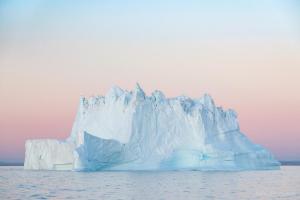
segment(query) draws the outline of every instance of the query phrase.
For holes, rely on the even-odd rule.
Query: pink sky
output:
[[[272,68],[263,70],[262,68],[228,68],[224,67],[212,69],[199,67],[192,70],[187,67],[188,71],[179,71],[163,68],[144,74],[141,69],[131,69],[131,73],[125,73],[115,74],[117,71],[106,71],[107,76],[100,81],[94,73],[101,75],[101,71],[92,70],[85,73],[85,78],[73,77],[78,72],[63,74],[53,71],[44,72],[43,69],[29,72],[16,73],[9,76],[10,80],[2,79],[0,128],[1,126],[0,155],[2,160],[22,160],[24,155],[24,143],[26,139],[37,138],[66,138],[70,133],[75,116],[80,95],[84,93],[88,96],[96,94],[105,94],[112,84],[116,84],[126,89],[131,89],[138,80],[148,95],[157,88],[164,91],[167,96],[175,96],[185,94],[194,97],[200,97],[203,93],[208,92],[214,97],[216,104],[228,108],[234,108],[238,113],[241,129],[250,139],[270,149],[280,159],[299,159],[300,128],[299,124],[300,114],[299,104],[300,96],[297,90],[299,80],[297,76],[299,72],[297,68],[289,69]],[[2,85],[6,86],[4,90]]]
[[[105,94],[112,85],[117,85],[130,91],[138,81],[148,95],[156,89],[162,90],[167,96],[172,97],[183,94],[196,98],[208,92],[215,100],[216,104],[225,108],[232,108],[237,111],[241,129],[250,139],[270,149],[279,160],[300,160],[300,40],[299,5],[293,1],[273,1],[269,3],[258,1],[232,5],[203,3],[176,3],[164,4],[157,2],[153,6],[141,4],[116,5],[104,4],[84,6],[75,4],[69,5],[55,3],[48,5],[29,3],[22,5],[10,3],[0,4],[2,15],[0,26],[0,160],[13,161],[22,161],[24,157],[24,145],[26,139],[39,138],[66,138],[70,133],[80,95]]]

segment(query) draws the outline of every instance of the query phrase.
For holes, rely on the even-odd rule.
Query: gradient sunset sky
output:
[[[0,0],[0,161],[24,161],[24,140],[35,138],[58,138],[63,139],[69,136],[81,94],[88,96],[106,93],[112,85],[117,85],[130,91],[138,81],[148,95],[155,89],[161,90],[171,98],[182,94],[197,98],[208,92],[215,100],[216,104],[225,108],[232,108],[237,111],[241,129],[251,140],[264,146],[273,152],[279,160],[300,160],[300,0],[281,0],[217,1],[162,1],[75,1],[42,0],[28,1]]]

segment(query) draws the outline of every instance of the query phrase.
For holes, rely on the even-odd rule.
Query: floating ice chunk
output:
[[[56,140],[50,139],[41,139],[37,140],[30,140],[26,141],[25,149],[26,147],[24,167],[26,169],[31,169],[38,170],[36,169],[55,170],[72,170],[73,168],[74,158],[73,153],[75,148],[74,144],[63,141]]]

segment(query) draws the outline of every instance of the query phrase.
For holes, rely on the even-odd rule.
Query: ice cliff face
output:
[[[154,91],[151,96],[146,96],[138,84],[132,92],[122,90],[118,87],[113,87],[106,96],[100,96],[80,99],[80,104],[70,137],[66,141],[60,142],[53,140],[33,140],[27,141],[26,146],[25,169],[51,169],[88,170],[174,170],[186,169],[201,170],[237,170],[260,169],[270,169],[279,168],[279,162],[275,160],[270,152],[258,145],[252,143],[240,132],[236,113],[232,110],[224,111],[221,107],[216,107],[213,100],[208,94],[199,99],[193,99],[183,96],[172,98],[166,98],[161,91]]]

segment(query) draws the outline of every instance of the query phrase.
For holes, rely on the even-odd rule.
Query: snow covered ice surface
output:
[[[184,96],[173,98],[166,98],[162,92],[158,91],[153,92],[150,96],[146,96],[138,83],[133,91],[126,91],[114,86],[106,95],[87,98],[81,97],[77,115],[69,138],[64,141],[52,140],[27,140],[24,169],[69,170],[87,171],[108,170],[241,170],[264,169],[278,169],[280,164],[269,151],[258,145],[253,143],[244,135],[240,131],[237,119],[237,114],[231,109],[225,111],[220,107],[215,106],[213,99],[206,93],[202,98],[194,99]]]

